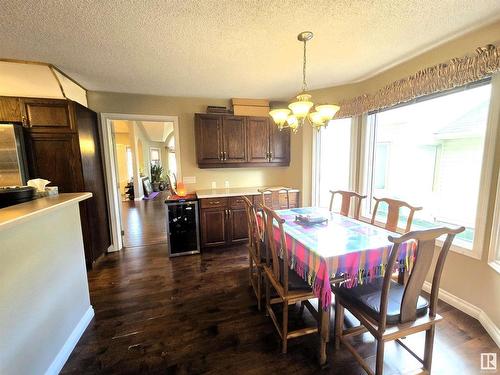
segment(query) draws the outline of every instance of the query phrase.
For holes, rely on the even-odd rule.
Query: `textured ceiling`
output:
[[[300,90],[302,47],[295,37],[301,30],[312,30],[316,36],[308,46],[308,82],[311,89],[326,87],[364,79],[439,43],[496,19],[500,14],[500,0],[297,0],[118,0],[114,1],[82,0],[0,0],[0,57],[49,62],[59,67],[90,90],[97,90],[179,96],[226,98],[235,97],[259,97],[285,100]]]

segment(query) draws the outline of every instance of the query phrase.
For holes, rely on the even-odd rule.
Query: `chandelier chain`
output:
[[[306,62],[307,64],[306,55],[306,46],[307,40],[304,40],[303,43],[304,43],[303,54],[303,84],[302,91],[305,92],[307,91],[306,72]]]

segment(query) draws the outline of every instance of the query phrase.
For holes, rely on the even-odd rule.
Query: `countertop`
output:
[[[263,187],[245,187],[243,188],[229,188],[213,189],[209,189],[197,190],[196,194],[199,199],[208,198],[233,197],[235,196],[248,195],[257,195],[262,194],[257,190]],[[290,189],[290,192],[299,192],[299,189]],[[278,189],[284,187],[272,187],[272,189]]]
[[[80,193],[63,193],[56,196],[40,198],[27,202],[0,209],[0,230],[5,229],[14,224],[18,224],[31,219],[37,216],[48,213],[52,210],[61,208],[68,205],[77,203],[86,199],[92,197],[92,193],[86,192]]]

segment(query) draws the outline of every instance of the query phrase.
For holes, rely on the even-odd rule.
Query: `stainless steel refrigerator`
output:
[[[0,123],[0,187],[11,186],[19,186],[26,185],[27,175],[27,164],[23,138],[23,130],[21,124],[4,123]]]

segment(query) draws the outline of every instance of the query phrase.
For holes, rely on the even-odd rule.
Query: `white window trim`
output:
[[[312,182],[312,196],[311,198],[312,206],[319,206],[320,183],[319,160],[321,149],[321,140],[320,131],[315,131],[312,138],[312,151],[313,155],[312,166],[312,174],[311,178]],[[359,117],[353,117],[351,120],[351,125],[350,140],[351,144],[350,155],[349,182],[349,190],[355,190],[356,186],[356,178],[358,147],[359,121]],[[332,123],[328,126],[334,126]]]
[[[452,251],[477,259],[481,259],[485,240],[486,225],[489,201],[493,179],[493,172],[496,140],[500,119],[500,73],[496,73],[491,80],[491,91],[490,104],[484,143],[483,157],[477,206],[474,239],[472,245],[462,241],[455,241],[450,248]],[[364,114],[362,119],[361,136],[361,160],[362,162],[360,166],[361,186],[365,192],[369,191],[366,179],[369,166],[370,156],[373,150],[366,151],[366,144],[369,139],[369,132],[372,130],[367,121],[368,115]],[[437,246],[441,247],[444,242],[440,240],[436,241]],[[398,228],[398,232],[403,233],[404,228]],[[364,220],[368,220],[372,219],[361,215]]]
[[[497,187],[495,201],[495,208],[492,223],[492,228],[490,242],[488,259],[488,263],[496,272],[500,273],[500,174],[497,180]]]
[[[161,149],[159,147],[149,147],[149,165],[151,166],[153,159],[151,157],[152,151],[154,150],[158,152],[159,158],[159,163],[160,167],[162,164],[162,160]]]

